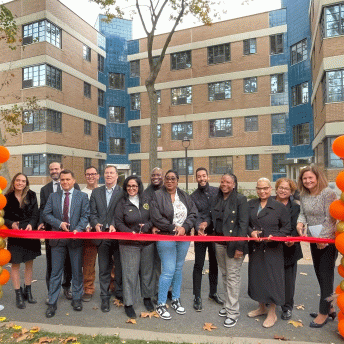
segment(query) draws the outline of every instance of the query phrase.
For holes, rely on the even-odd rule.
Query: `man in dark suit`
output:
[[[84,231],[88,223],[89,217],[89,203],[87,195],[74,188],[75,180],[74,173],[69,170],[63,170],[60,174],[60,181],[62,190],[51,194],[48,199],[43,212],[43,219],[51,226],[53,231],[72,231],[75,233]],[[50,239],[52,262],[52,268],[48,294],[49,300],[46,315],[49,318],[54,316],[57,308],[57,302],[62,282],[62,275],[65,258],[68,251],[71,258],[72,278],[72,306],[75,311],[82,311],[82,305],[81,299],[83,294],[82,252],[83,252],[82,240],[66,239]]]
[[[90,225],[98,232],[115,232],[114,219],[114,211],[117,203],[122,195],[122,190],[117,184],[118,174],[116,166],[107,166],[104,171],[105,185],[97,188],[92,191],[90,202]],[[122,285],[122,270],[120,258],[118,240],[104,239],[102,240],[94,240],[98,248],[99,275],[101,303],[101,310],[104,312],[110,312],[110,294],[109,290],[111,278],[111,272],[113,264],[112,256],[114,257],[115,273],[115,295],[119,300],[123,300]]]
[[[51,226],[43,222],[43,211],[50,195],[50,194],[61,190],[59,178],[60,178],[60,173],[63,168],[62,164],[59,162],[52,162],[49,166],[49,171],[52,181],[47,184],[41,188],[40,195],[40,225],[38,226],[38,230],[44,230],[51,231]],[[69,255],[67,254],[65,262],[64,273],[64,280],[62,285],[64,292],[65,297],[70,300],[72,299],[72,295],[70,290],[72,274],[71,269],[71,264]],[[52,266],[51,263],[51,248],[49,244],[49,240],[47,239],[45,240],[46,252],[46,285],[49,292],[49,284],[51,273]],[[80,187],[75,182],[74,188],[80,191]]]

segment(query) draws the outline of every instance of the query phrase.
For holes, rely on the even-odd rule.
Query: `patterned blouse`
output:
[[[176,192],[175,195],[175,200],[173,203],[174,216],[173,220],[173,224],[178,227],[181,227],[184,223],[187,217],[187,209],[183,202],[181,201],[178,195],[178,192]]]
[[[321,191],[319,195],[314,196],[307,194],[301,195],[300,202],[301,207],[299,216],[297,222],[300,223],[306,224],[309,226],[322,225],[323,227],[320,233],[319,238],[335,238],[336,221],[329,213],[329,207],[332,202],[337,199],[336,193],[328,187]],[[308,230],[308,236],[310,233]]]

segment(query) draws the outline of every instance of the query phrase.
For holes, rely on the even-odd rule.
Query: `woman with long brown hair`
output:
[[[29,189],[29,182],[27,176],[22,173],[17,173],[12,179],[9,190],[5,195],[7,200],[7,204],[4,209],[5,213],[4,217],[6,226],[10,229],[31,231],[36,228],[37,223],[39,219],[39,213],[36,195],[33,191]],[[21,309],[25,308],[24,299],[30,303],[34,303],[38,302],[33,297],[31,291],[31,285],[33,269],[33,260],[41,254],[40,247],[40,240],[36,239],[8,238],[8,248],[11,254],[11,277],[16,296],[16,306]],[[24,283],[24,289],[20,285],[20,263],[25,263]]]

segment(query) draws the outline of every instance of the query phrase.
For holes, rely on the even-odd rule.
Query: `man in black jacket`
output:
[[[210,289],[209,298],[222,306],[223,301],[217,293],[218,273],[218,267],[216,257],[214,242],[194,242],[195,254],[195,261],[193,273],[193,282],[194,304],[193,306],[196,311],[202,311],[201,287],[202,277],[202,272],[205,259],[206,251],[208,248],[209,262],[209,279]],[[201,167],[196,170],[196,179],[198,183],[198,188],[192,193],[191,197],[195,204],[198,210],[198,216],[196,222],[195,230],[197,234],[202,236],[213,233],[213,227],[210,210],[212,202],[218,192],[218,188],[209,186],[209,177],[208,172],[205,168]]]

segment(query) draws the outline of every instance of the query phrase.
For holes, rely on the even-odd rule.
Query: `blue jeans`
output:
[[[159,281],[159,285],[158,300],[157,304],[162,305],[166,304],[167,296],[168,291],[170,286],[172,286],[172,299],[175,300],[180,298],[180,293],[182,281],[182,271],[186,256],[189,248],[190,242],[186,241],[184,242],[170,241],[158,241],[157,244],[157,248],[161,261],[162,270]]]

